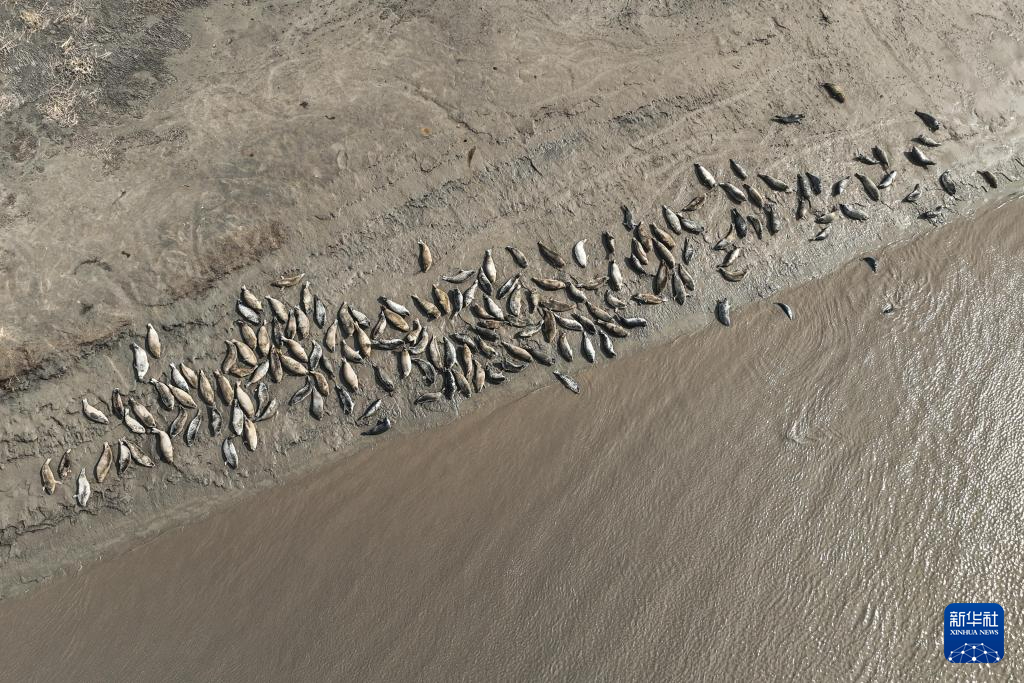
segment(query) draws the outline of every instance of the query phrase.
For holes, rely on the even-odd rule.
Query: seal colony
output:
[[[159,462],[174,467],[182,452],[215,444],[226,467],[236,470],[244,453],[258,450],[261,430],[282,412],[281,405],[305,407],[318,422],[330,414],[329,401],[367,437],[387,433],[401,413],[396,394],[402,382],[414,385],[410,405],[457,404],[534,366],[575,363],[577,352],[587,364],[616,357],[616,345],[649,322],[634,309],[667,304],[685,305],[698,283],[691,270],[697,251],[718,262],[713,271],[728,283],[741,283],[751,268],[744,259],[744,243],[777,238],[785,229],[784,213],[813,224],[805,242],[825,241],[840,221],[869,222],[871,204],[880,203],[899,177],[888,152],[877,146],[852,158],[861,165],[882,167],[877,183],[865,169],[827,183],[809,170],[783,180],[763,172],[751,173],[736,159],[728,159],[730,179],[721,181],[702,163],[693,163],[694,179],[705,189],[679,210],[663,204],[660,223],[642,221],[630,206],[622,205],[622,231],[603,231],[599,240],[581,239],[566,247],[537,242],[533,256],[513,245],[485,250],[478,267],[445,271],[428,292],[403,299],[381,296],[370,308],[347,301],[331,306],[301,271],[289,273],[270,283],[276,291],[260,295],[243,285],[234,304],[236,335],[224,341],[224,354],[218,368],[193,367],[182,360],[167,363],[168,351],[152,323],[129,349],[134,386],[128,390],[112,387],[107,413],[87,397],[80,399],[83,418],[112,432],[89,464],[97,486],[133,466],[152,468]],[[957,179],[946,170],[934,178],[945,203],[918,213],[921,220],[938,221],[957,194]],[[75,469],[70,449],[53,472],[50,456],[39,467],[44,492],[51,494]],[[722,231],[710,227],[710,217],[697,218],[709,195],[720,190],[732,205]],[[913,167],[926,170],[935,164],[917,145],[934,149],[942,143],[922,132],[902,155]],[[430,245],[419,239],[413,256],[422,274],[437,266]],[[76,503],[85,508],[93,491],[85,466],[75,481]],[[713,315],[723,326],[732,326],[734,310],[727,296],[713,306]],[[578,395],[584,388],[567,373],[552,368],[552,376],[567,390]],[[806,114],[785,113],[772,118],[781,125],[798,129]],[[901,199],[900,206],[912,207],[923,194],[920,180]],[[933,135],[943,124],[920,110],[914,114]],[[821,88],[840,105],[847,99],[837,84],[825,83]],[[991,171],[978,171],[990,188],[999,184]],[[628,286],[623,269],[633,272],[640,289]],[[794,310],[778,301],[779,312],[794,321]],[[863,259],[874,273],[878,261],[870,256]],[[600,276],[587,271],[600,258]],[[851,197],[850,178],[863,196]]]

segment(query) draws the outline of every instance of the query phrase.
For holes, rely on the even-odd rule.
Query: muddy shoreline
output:
[[[240,284],[261,287],[285,269],[301,268],[334,304],[424,292],[432,278],[415,275],[415,239],[428,238],[443,269],[475,266],[483,249],[545,240],[567,251],[573,240],[616,227],[619,204],[630,203],[647,221],[658,222],[660,204],[681,205],[699,190],[691,168],[697,160],[722,173],[732,156],[752,170],[783,176],[810,169],[829,180],[853,171],[852,155],[879,143],[897,153],[920,128],[913,109],[926,107],[946,122],[945,144],[932,155],[964,181],[957,208],[963,217],[989,194],[975,171],[984,168],[1020,177],[1022,71],[1019,35],[998,33],[986,20],[944,4],[957,35],[948,41],[918,36],[908,42],[907,24],[880,2],[875,17],[837,10],[825,26],[817,9],[764,29],[759,4],[744,10],[686,7],[662,17],[650,10],[624,19],[599,3],[546,29],[544,12],[513,17],[503,10],[461,17],[457,8],[440,5],[420,15],[381,15],[338,7],[319,17],[297,2],[263,10],[214,4],[182,14],[176,27],[189,39],[166,55],[166,82],[140,99],[131,113],[84,111],[77,129],[59,135],[30,108],[32,94],[0,127],[6,141],[35,136],[34,152],[0,167],[10,181],[2,224],[11,245],[4,256],[3,306],[11,312],[0,347],[6,389],[1,399],[0,595],[4,596],[217,509],[249,493],[315,469],[364,447],[350,424],[291,420],[273,428],[247,471],[228,476],[213,446],[181,471],[157,470],[120,490],[97,491],[97,507],[83,514],[66,498],[45,497],[38,482],[38,463],[48,454],[96,443],[98,432],[78,419],[81,396],[107,397],[111,381],[128,383],[128,344],[152,321],[177,356],[212,367],[233,319],[229,305]],[[756,268],[740,286],[725,287],[705,262],[699,291],[682,311],[665,307],[650,315],[654,325],[620,351],[665,341],[712,322],[711,305],[726,291],[738,306],[832,272],[857,256],[935,229],[899,208],[877,207],[871,222],[807,249],[809,221],[754,249]],[[351,62],[340,83],[321,57],[338,33],[391,36],[379,44],[389,70],[381,74],[369,57]],[[550,374],[531,370],[509,387],[487,391],[470,409],[487,412],[549,381]],[[888,37],[891,60],[872,59],[837,37],[869,27]],[[795,132],[767,121],[781,110],[807,110],[810,119]],[[844,83],[849,103],[839,108],[816,87],[820,79]],[[399,433],[444,424],[454,415],[438,412],[399,425]],[[900,196],[905,177],[929,178],[928,207],[940,197],[932,172],[920,173],[901,160]],[[797,69],[785,45],[799,35],[815,67]],[[425,58],[451,67],[449,75],[430,70],[410,80],[402,72]],[[297,52],[263,54],[266,38],[278,30]],[[567,35],[594,40],[591,50],[553,46]],[[442,36],[475,58],[457,61],[437,45]],[[704,213],[723,224],[728,204],[717,196]],[[78,183],[82,191],[55,200],[51,187]],[[935,8],[922,5],[906,12],[921,23]],[[252,65],[241,74],[225,65],[248,59]],[[499,56],[487,42],[497,40],[514,59]],[[508,38],[510,25],[537,41]],[[637,34],[659,48],[636,48]],[[708,24],[731,27],[709,38]],[[967,92],[959,82],[969,75],[977,87]],[[685,75],[676,68],[682,53],[689,59]],[[394,292],[396,274],[410,290]],[[414,59],[407,51],[433,44]],[[363,38],[346,50],[366,50]]]
[[[120,554],[165,532],[215,514],[264,489],[307,477],[336,460],[361,455],[368,449],[387,448],[359,434],[360,429],[338,423],[349,422],[334,405],[331,422],[315,423],[300,411],[283,417],[288,423],[286,429],[272,431],[269,463],[257,453],[252,466],[229,474],[218,460],[214,440],[207,439],[205,459],[187,464],[195,469],[185,474],[164,469],[143,483],[143,490],[122,498],[109,496],[101,486],[98,496],[103,500],[101,510],[82,510],[74,505],[71,488],[68,484],[62,516],[46,517],[39,523],[6,528],[12,552],[6,566],[18,573],[5,573],[0,584],[0,594],[7,596],[21,593],[39,582],[74,571],[109,554]],[[508,386],[493,388],[457,409],[416,414],[412,420],[400,422],[388,439],[423,430],[436,429],[472,413],[476,420],[554,382],[546,369],[533,368]],[[630,356],[641,349],[665,344],[715,324],[711,306],[680,317],[676,311],[648,316],[658,322],[619,346],[620,355]],[[792,284],[795,288],[851,265],[850,260],[837,262]],[[879,241],[861,244],[858,254],[875,254],[893,245]],[[944,226],[932,226],[900,241],[927,240],[934,233],[948,228]],[[764,298],[784,300],[787,288],[769,289]],[[1007,198],[1022,188],[1019,184],[1000,191],[998,197]],[[744,306],[734,309],[734,316],[744,316]],[[955,222],[970,222],[973,211]],[[578,367],[574,369],[601,372],[601,368]],[[305,459],[294,455],[306,452],[314,455]],[[1003,201],[997,197],[982,207]],[[36,535],[44,537],[34,543]]]

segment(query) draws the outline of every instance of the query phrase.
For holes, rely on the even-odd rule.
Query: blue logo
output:
[[[998,603],[952,603],[946,607],[944,617],[944,654],[947,661],[954,663],[995,663],[1001,661],[1005,654],[1004,647],[1005,636],[1004,611]]]

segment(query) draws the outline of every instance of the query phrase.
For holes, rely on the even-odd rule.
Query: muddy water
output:
[[[770,302],[738,310],[731,330],[719,326],[584,372],[580,398],[551,386],[492,413],[471,415],[445,430],[393,440],[306,480],[284,486],[0,605],[5,680],[453,680],[918,679],[1008,676],[1024,663],[1016,628],[1024,598],[1021,540],[1024,373],[1021,362],[1024,227],[1020,200],[881,255],[878,275],[859,262],[782,297],[797,313],[792,323]],[[941,660],[941,615],[947,602],[1000,601],[1011,625],[1005,662],[966,671]]]

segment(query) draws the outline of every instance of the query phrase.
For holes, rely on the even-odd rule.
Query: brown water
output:
[[[441,431],[394,439],[305,480],[260,493],[237,506],[0,605],[4,680],[446,680],[933,680],[937,678],[1007,678],[1023,670],[1017,617],[1024,603],[1021,539],[1024,378],[1021,349],[1024,234],[1020,200],[883,254],[878,275],[858,260],[827,279],[784,294],[797,316],[790,323],[771,302],[738,310],[731,330],[718,326],[583,372],[580,398],[552,386],[489,414],[476,413]],[[942,661],[942,613],[947,602],[999,601],[1007,611],[1009,655],[998,665],[951,665]]]

